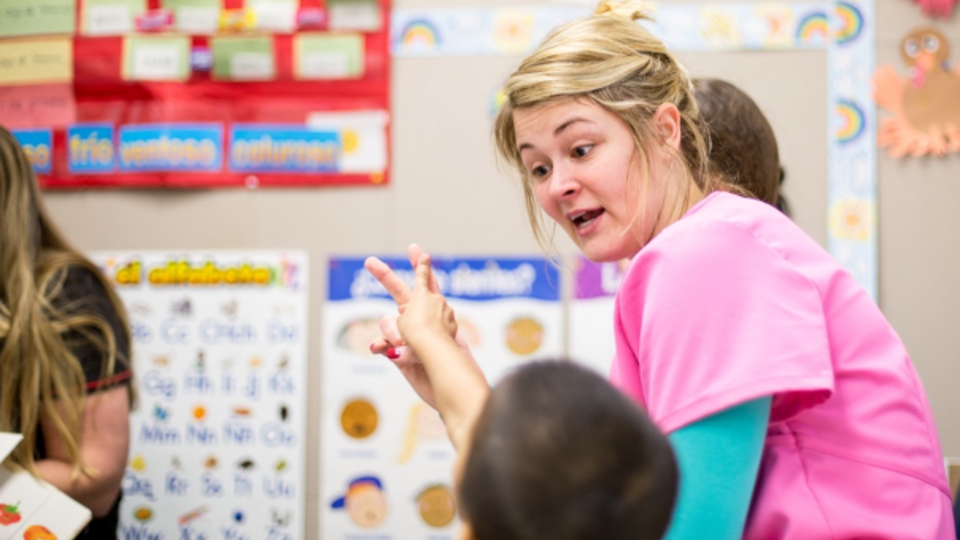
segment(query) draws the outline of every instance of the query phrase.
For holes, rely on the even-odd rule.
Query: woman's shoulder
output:
[[[787,259],[797,252],[824,251],[821,246],[788,217],[772,206],[762,201],[725,192],[713,192],[696,204],[680,219],[666,228],[640,251],[639,256],[649,256],[661,251],[673,253],[681,249],[691,250],[695,254],[701,252],[723,255],[725,250],[732,253],[739,249],[757,244],[775,252]]]
[[[726,192],[717,191],[708,195],[702,200],[691,207],[681,219],[663,231],[667,232],[673,229],[672,234],[676,234],[690,228],[701,227],[711,224],[721,223],[738,226],[753,231],[768,228],[791,228],[796,226],[790,219],[774,207],[762,201]],[[724,231],[725,227],[721,226],[716,228]]]
[[[644,288],[659,280],[666,283],[681,283],[693,280],[714,282],[723,277],[760,272],[773,268],[789,273],[804,273],[803,264],[811,250],[823,250],[788,218],[767,203],[717,191],[696,204],[679,220],[666,228],[646,245],[632,260],[624,278],[624,283]]]

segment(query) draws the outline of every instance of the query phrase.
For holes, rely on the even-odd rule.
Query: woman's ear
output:
[[[653,127],[662,142],[675,150],[680,150],[681,140],[682,122],[680,112],[674,104],[670,103],[664,103],[659,106],[652,119]]]

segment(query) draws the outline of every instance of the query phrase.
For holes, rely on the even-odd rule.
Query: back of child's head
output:
[[[782,209],[786,209],[786,203],[780,204],[780,186],[782,179],[777,143],[772,128],[761,110],[749,96],[731,83],[717,79],[694,79],[695,94],[702,117],[708,126],[711,144],[709,156],[709,172],[724,177],[726,181],[744,188],[757,198]]]
[[[593,372],[568,362],[551,361],[528,364],[507,377],[494,388],[475,429],[460,482],[461,512],[478,540],[653,540],[661,538],[669,522],[677,487],[677,470],[670,444],[637,405]]]

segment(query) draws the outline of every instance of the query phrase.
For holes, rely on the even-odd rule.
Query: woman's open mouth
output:
[[[569,216],[569,218],[574,225],[576,231],[580,234],[585,234],[591,230],[598,219],[605,211],[601,208],[599,209],[591,210],[575,213]]]

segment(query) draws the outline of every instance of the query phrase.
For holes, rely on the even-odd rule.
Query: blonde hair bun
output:
[[[650,14],[655,10],[652,4],[638,0],[602,0],[597,7],[593,16],[606,16],[621,17],[631,21],[642,20],[653,20]]]

